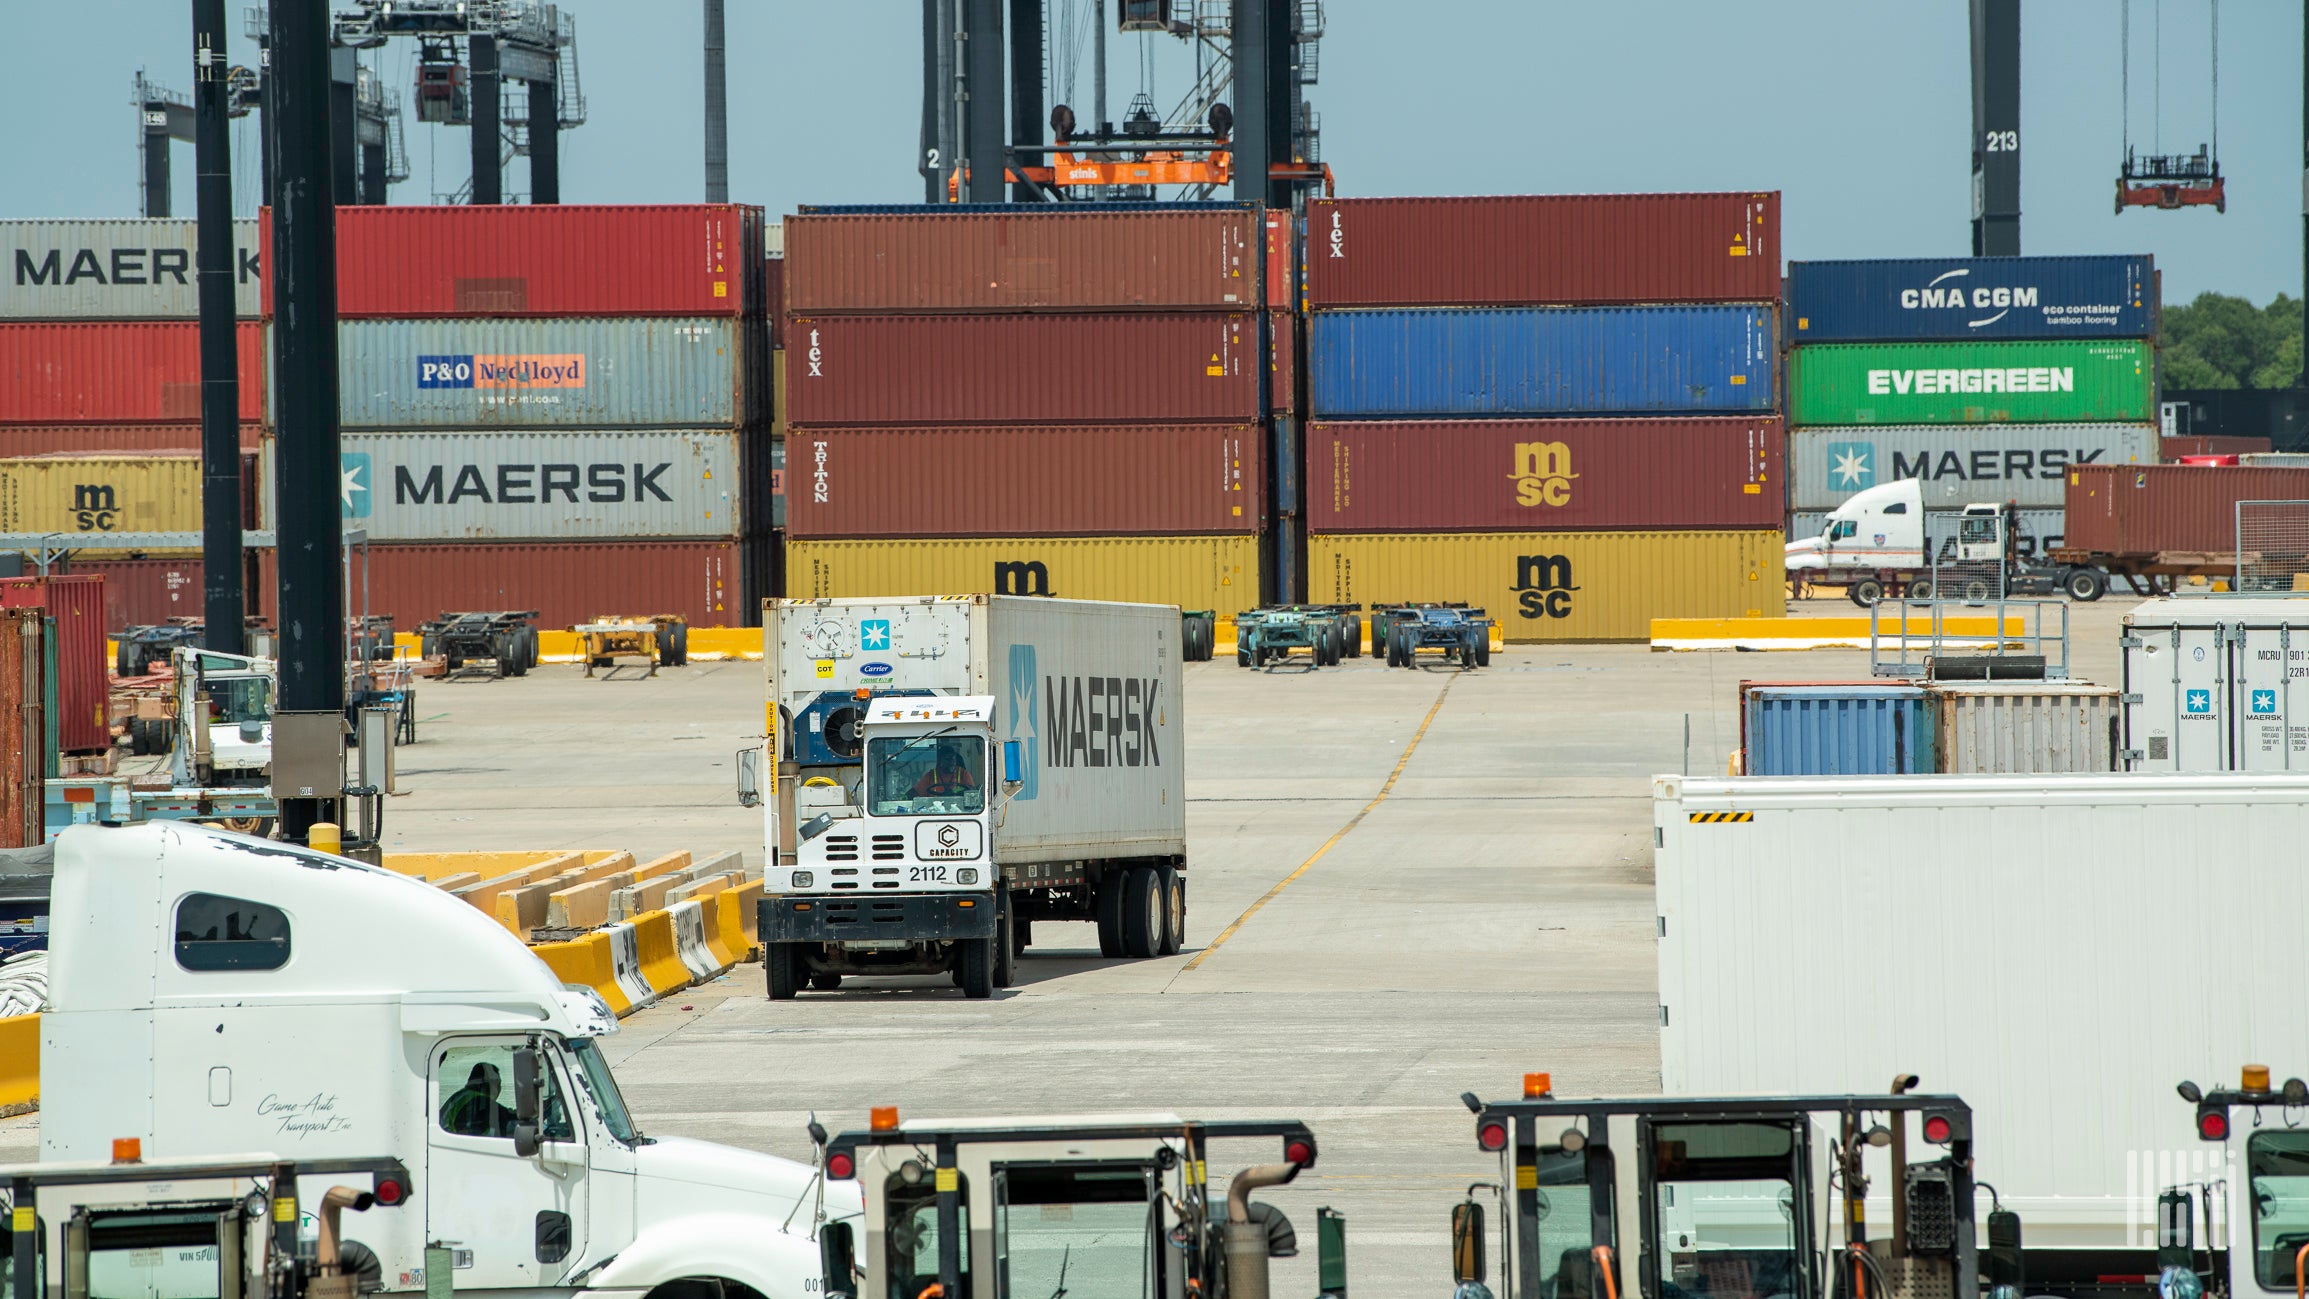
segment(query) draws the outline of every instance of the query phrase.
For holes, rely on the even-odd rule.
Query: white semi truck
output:
[[[599,1045],[617,1023],[592,990],[570,987],[489,916],[421,881],[322,853],[179,822],[67,828],[56,843],[48,1012],[41,1019],[42,1161],[104,1160],[129,1139],[150,1159],[191,1159],[266,1150],[298,1163],[387,1156],[409,1170],[404,1207],[347,1226],[376,1257],[385,1291],[427,1292],[427,1247],[450,1250],[455,1288],[573,1299],[804,1299],[821,1277],[818,1198],[829,1221],[857,1215],[855,1187],[818,1185],[808,1165],[695,1140],[646,1136],[629,1112]],[[331,1183],[322,1177],[300,1187],[305,1203],[317,1204]]]
[[[1961,508],[1953,545],[1942,555],[1927,554],[1926,521],[1921,484],[1914,478],[1883,483],[1856,494],[1828,514],[1819,535],[1793,539],[1785,545],[1785,566],[1792,579],[1812,586],[1841,587],[1856,604],[1870,607],[1885,598],[1985,600],[2000,595],[2065,595],[2080,602],[2098,600],[2110,585],[2106,573],[2091,564],[2042,561],[2022,553],[2018,511],[2008,503],[1972,503]]]
[[[2081,775],[1698,779],[1663,775],[1654,781],[1661,1085],[1666,1094],[1754,1095],[1884,1091],[1894,1077],[1914,1073],[1927,1091],[1959,1093],[1974,1107],[1974,1154],[1997,1203],[2026,1219],[2026,1295],[2124,1289],[2100,1278],[2153,1278],[2157,1191],[2203,1165],[2175,1111],[2174,1086],[2183,1078],[2231,1077],[2238,1061],[2259,1059],[2309,1040],[2309,947],[2300,940],[2309,876],[2289,866],[2309,837],[2309,776],[2237,772],[2233,775]],[[1867,1217],[1889,1215],[1881,1193]]]
[[[768,888],[760,909],[769,996],[785,1000],[804,987],[832,990],[845,975],[950,973],[968,997],[983,998],[1007,983],[1037,921],[1095,921],[1102,955],[1150,957],[1179,951],[1186,913],[1180,610],[1172,606],[974,595],[954,597],[770,600],[763,607],[770,732],[763,748],[740,755],[740,799],[767,806]]]

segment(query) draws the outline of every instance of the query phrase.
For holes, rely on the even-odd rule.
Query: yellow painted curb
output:
[[[1870,618],[1858,617],[1659,618],[1651,620],[1651,640],[1787,639],[1816,639],[1867,638],[1871,633]],[[1996,635],[1997,625],[1994,615],[1962,615],[1942,618],[1940,628],[1947,635],[1986,637]],[[1909,635],[1928,634],[1933,626],[1928,618],[1918,617],[1906,623]],[[1903,625],[1900,619],[1887,618],[1877,626],[1880,635],[1898,635]],[[2006,634],[2023,634],[2023,619],[2015,615],[2004,620]]]
[[[18,1112],[35,1107],[39,1096],[40,1019],[37,1014],[0,1018],[0,1115]]]

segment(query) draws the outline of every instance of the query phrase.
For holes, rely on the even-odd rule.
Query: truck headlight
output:
[[[957,870],[957,882],[961,885],[968,886],[978,884],[979,872],[976,868],[964,867]]]
[[[814,872],[806,870],[796,870],[791,877],[791,886],[798,889],[807,889],[814,886]]]

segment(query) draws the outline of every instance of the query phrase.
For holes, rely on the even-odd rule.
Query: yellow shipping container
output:
[[[31,533],[200,532],[202,525],[201,461],[191,455],[137,455],[133,456],[47,456],[0,460],[0,532]]]
[[[795,598],[969,594],[1045,595],[1080,599],[1175,604],[1190,610],[1214,610],[1226,615],[1259,604],[1259,539],[1253,535],[1214,537],[1156,537],[875,540],[795,540],[786,545],[787,595]]]
[[[1647,640],[1655,617],[1771,617],[1785,614],[1784,535],[1777,531],[1387,534],[1327,535],[1309,537],[1309,600],[1320,603],[1460,601],[1483,607],[1500,623],[1507,641]]]

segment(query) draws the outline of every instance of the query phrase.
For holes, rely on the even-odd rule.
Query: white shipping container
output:
[[[1978,775],[2111,772],[2118,743],[2120,694],[2116,689],[2077,682],[2037,681],[2029,682],[1939,682],[1927,687],[1940,773]]]
[[[2309,597],[2205,595],[2149,600],[2127,613],[2122,641],[2125,712],[2124,756],[2131,770],[2144,772],[2309,771],[2309,607]]]
[[[0,263],[7,271],[0,283],[0,319],[71,320],[121,319],[140,320],[197,319],[199,312],[196,221],[175,219],[0,220]],[[236,247],[233,263],[236,316],[253,319],[259,315],[261,275],[257,222],[246,220],[233,222]]]
[[[2157,427],[2147,424],[1982,424],[1974,425],[1881,425],[1805,427],[1789,430],[1788,467],[1791,509],[1811,512],[1832,510],[1858,492],[1884,482],[1918,478],[1927,510],[1959,511],[1967,504],[2013,502],[2023,508],[2063,508],[2068,467],[2078,464],[2158,464],[2160,447]]]
[[[2309,873],[2287,868],[2309,836],[2309,777],[2053,776],[1734,779],[1658,778],[1654,781],[1662,1086],[1668,1095],[1882,1092],[1897,1073],[1917,1073],[1925,1090],[1960,1094],[1974,1109],[1976,1170],[2022,1218],[2030,1248],[2151,1245],[2156,1192],[2203,1157],[2176,1083],[2232,1081],[2243,1062],[2268,1063],[2279,1078],[2309,1073],[2309,945],[2301,942],[2301,917],[2309,912]],[[1881,1176],[1869,1217],[1888,1217]]]
[[[740,434],[710,431],[591,431],[343,433],[341,447],[344,518],[348,527],[365,527],[373,541],[530,540],[643,538],[728,538],[741,536],[743,515]]]

